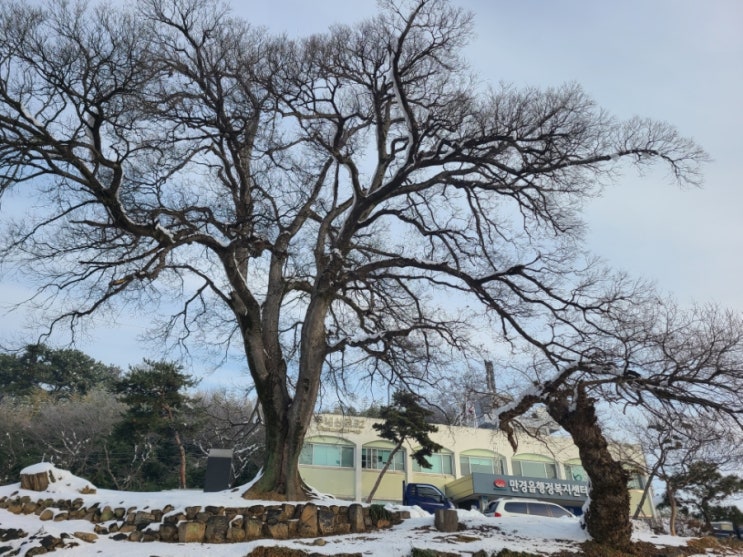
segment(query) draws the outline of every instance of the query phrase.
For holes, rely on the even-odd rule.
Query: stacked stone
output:
[[[326,506],[309,503],[296,504],[256,505],[245,507],[189,507],[180,512],[175,512],[172,506],[149,510],[105,506],[100,509],[98,503],[86,508],[82,499],[66,500],[41,499],[34,501],[28,496],[14,498],[2,497],[0,507],[16,514],[36,514],[40,520],[61,520],[84,519],[96,524],[95,532],[100,535],[111,535],[116,539],[142,542],[149,541],[213,543],[229,543],[260,539],[312,538],[353,533],[361,533],[390,527],[409,517],[408,512],[371,513],[369,508],[356,503],[346,506]]]

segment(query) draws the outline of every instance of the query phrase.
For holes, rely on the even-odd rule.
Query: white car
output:
[[[484,512],[486,516],[498,517],[531,515],[536,516],[558,518],[576,518],[574,514],[558,504],[534,499],[518,498],[501,498],[489,502]]]

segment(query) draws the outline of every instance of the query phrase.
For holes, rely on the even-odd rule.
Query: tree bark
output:
[[[669,506],[670,506],[669,528],[669,532],[671,536],[677,536],[676,523],[678,509],[676,501],[675,490],[667,485],[666,492]]]
[[[187,462],[185,449],[179,434],[176,430],[174,433],[174,438],[179,451],[180,466],[179,467],[179,483],[181,489],[186,489],[187,485],[186,476]]]
[[[172,430],[174,440],[179,452],[179,486],[181,489],[185,489],[187,485],[186,478],[187,462],[185,449],[178,431],[176,428],[175,419],[173,408],[166,404],[165,408]]]
[[[242,497],[253,498],[296,501],[306,500],[311,490],[303,481],[299,472],[299,458],[303,445],[304,437],[312,419],[320,383],[321,373],[326,351],[326,339],[324,322],[329,305],[330,296],[317,294],[308,305],[301,333],[299,367],[294,393],[290,394],[287,388],[286,365],[282,359],[277,335],[264,325],[260,342],[249,332],[244,333],[246,352],[264,414],[265,438],[265,451],[263,475]],[[254,357],[259,350],[262,357]]]
[[[290,424],[287,418],[289,412],[285,412],[282,417],[275,416],[268,418],[271,413],[266,413],[267,418],[265,422],[265,448],[264,467],[262,475],[256,483],[247,491],[242,496],[247,499],[289,500],[294,501],[307,499],[308,487],[301,478],[298,468],[299,457],[302,447],[303,434],[299,434],[296,425]]]
[[[570,434],[579,451],[581,462],[590,479],[590,503],[585,515],[585,522],[589,533],[598,543],[620,550],[627,550],[631,545],[630,499],[627,484],[629,476],[618,461],[614,460],[608,450],[608,446],[596,417],[594,401],[587,396],[584,389],[579,387],[571,403],[566,396],[557,396],[548,401],[547,408],[550,416]]]

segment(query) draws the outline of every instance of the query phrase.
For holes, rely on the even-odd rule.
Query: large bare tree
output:
[[[576,337],[573,346],[566,343],[562,354],[552,351],[534,363],[529,388],[509,404],[498,409],[499,425],[514,446],[518,445],[519,418],[536,405],[544,405],[552,419],[570,433],[591,481],[591,498],[586,517],[587,530],[599,542],[619,548],[627,548],[631,542],[629,495],[627,489],[628,473],[619,457],[611,453],[599,416],[601,410],[640,412],[652,422],[660,424],[693,424],[702,431],[712,419],[731,428],[727,433],[740,441],[743,422],[743,393],[739,390],[743,380],[743,319],[739,314],[714,307],[697,307],[684,310],[669,301],[649,297],[616,304],[608,319],[595,322],[601,333],[589,338]],[[605,413],[605,420],[611,419],[611,413]]]
[[[40,286],[35,300],[55,312],[48,328],[77,327],[87,316],[128,302],[149,309],[180,304],[159,330],[173,340],[241,345],[263,409],[266,437],[264,474],[251,493],[301,499],[306,492],[298,471],[298,458],[323,379],[342,388],[345,373],[359,371],[355,379],[398,381],[410,387],[426,381],[446,350],[464,350],[477,316],[496,325],[501,339],[533,345],[545,353],[560,349],[560,336],[592,327],[591,319],[628,293],[582,258],[580,206],[624,166],[663,162],[679,183],[696,183],[703,152],[669,125],[638,118],[623,122],[610,117],[574,84],[546,90],[484,87],[472,78],[459,54],[471,32],[471,16],[443,0],[385,2],[378,16],[354,26],[333,26],[328,33],[299,40],[274,37],[230,16],[226,8],[209,0],[140,0],[121,10],[50,1],[41,8],[4,0],[0,5],[0,192],[19,191],[37,201],[37,211],[6,226],[1,253],[4,262],[22,262],[29,278]]]

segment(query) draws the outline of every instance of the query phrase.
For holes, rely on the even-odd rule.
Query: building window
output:
[[[301,451],[299,463],[303,465],[308,465],[334,467],[354,468],[354,447],[349,445],[324,444],[320,443],[306,443]]]
[[[432,466],[428,468],[421,467],[415,460],[413,463],[413,472],[419,472],[437,474],[444,474],[453,475],[453,463],[451,454],[443,453],[435,453],[430,457],[426,458],[426,461]]]
[[[514,475],[538,478],[553,479],[559,478],[558,477],[556,464],[552,462],[545,462],[525,460],[516,460],[515,458],[512,462]]]
[[[576,481],[587,482],[589,478],[585,470],[582,465],[576,464],[565,464],[566,479]]]
[[[505,464],[502,458],[498,458],[478,456],[461,456],[460,459],[461,475],[468,475],[474,473],[499,474],[505,474]]]
[[[383,468],[387,462],[393,449],[375,448],[362,448],[362,468],[367,469],[374,469],[379,470]],[[404,450],[399,450],[394,456],[392,461],[387,471],[405,471],[405,455]]]
[[[639,473],[634,472],[630,472],[628,483],[628,489],[633,489],[640,490],[644,489],[645,485],[645,481],[643,476]]]

